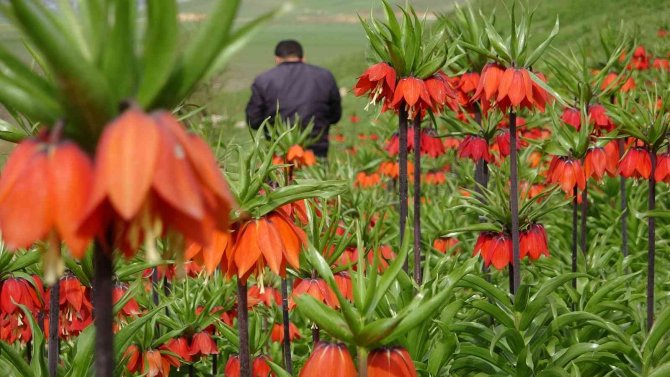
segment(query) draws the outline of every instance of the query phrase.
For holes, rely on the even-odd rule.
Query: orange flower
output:
[[[596,104],[589,106],[588,111],[588,117],[590,122],[595,126],[596,130],[609,132],[613,130],[615,126],[611,118],[607,115],[606,110],[601,104]]]
[[[381,175],[387,176],[393,179],[397,179],[399,176],[399,162],[385,161],[380,164],[379,171]],[[412,176],[414,171],[414,164],[408,161],[407,165],[408,167],[408,176]]]
[[[439,171],[441,172],[427,172],[424,177],[424,182],[429,185],[440,185],[445,183],[446,181],[446,177],[444,173],[444,172]]]
[[[261,355],[253,360],[252,367],[252,377],[274,377],[275,375],[271,370],[270,366],[268,365],[267,361],[271,361],[269,357],[265,355]],[[227,362],[224,372],[225,377],[239,377],[241,374],[241,369],[239,357],[238,355],[231,355]]]
[[[205,332],[198,332],[192,337],[189,353],[190,356],[198,357],[207,355],[218,354],[218,349],[216,344],[209,333]]]
[[[578,130],[582,129],[581,128],[581,115],[579,110],[575,108],[564,108],[561,116],[561,120],[565,123],[573,127]]]
[[[505,68],[497,63],[488,63],[483,69],[475,92],[472,98],[474,100],[480,100],[484,103],[488,103],[496,98]]]
[[[655,180],[658,182],[663,182],[670,183],[670,153],[665,153],[657,155],[657,163],[655,173]]]
[[[340,291],[344,297],[350,301],[353,301],[353,283],[347,271],[343,271],[338,273],[334,274],[335,283]]]
[[[455,248],[460,241],[456,238],[452,237],[447,237],[445,238],[436,238],[433,242],[433,248],[442,254],[446,254],[446,252]]]
[[[283,324],[274,324],[271,333],[271,341],[276,342],[283,343],[284,339],[284,328]],[[291,342],[295,339],[300,339],[301,337],[300,333],[297,327],[291,322],[289,322],[289,338]]]
[[[202,139],[187,132],[169,112],[158,112],[148,115],[137,109],[131,108],[109,124],[102,133],[96,153],[95,166],[95,183],[86,218],[82,223],[82,231],[96,234],[103,239],[105,231],[112,223],[116,232],[115,244],[128,256],[132,256],[144,240],[149,258],[158,258],[152,241],[167,231],[176,231],[189,240],[208,247],[215,230],[228,231],[228,216],[233,200],[226,183],[208,146]]]
[[[414,77],[406,77],[399,81],[395,90],[393,100],[390,104],[390,106],[398,110],[401,105],[404,106],[407,111],[408,119],[413,119],[417,116],[421,117],[426,109],[433,108],[433,103],[424,80]]]
[[[229,254],[226,258],[228,262],[227,270],[229,274],[237,273],[238,277],[245,281],[253,271],[262,276],[264,267],[268,266],[272,272],[284,278],[287,264],[295,268],[299,268],[299,253],[302,246],[305,242],[305,236],[304,231],[297,227],[284,215],[278,211],[273,211],[258,219],[251,220],[243,224],[236,232],[235,241],[232,247],[227,250]]]
[[[487,141],[483,138],[479,136],[473,135],[467,135],[463,140],[459,146],[458,151],[458,158],[469,158],[476,162],[477,162],[481,159],[487,162],[492,162],[494,157],[490,154]]]
[[[34,276],[35,286],[30,281],[20,277],[10,277],[2,282],[2,287],[0,291],[0,340],[4,341],[11,344],[17,341],[25,343],[32,339],[32,333],[29,322],[25,317],[25,313],[16,305],[24,305],[36,318],[43,307],[40,297],[43,291],[41,280],[36,276]]]
[[[601,85],[601,90],[605,90],[611,87],[616,87],[621,85],[619,89],[622,93],[625,93],[634,90],[636,86],[634,79],[631,77],[628,78],[625,83],[622,83],[623,76],[613,72],[608,74],[607,75]]]
[[[64,241],[75,258],[82,259],[91,238],[78,233],[78,221],[83,215],[93,184],[93,166],[90,158],[75,144],[69,141],[57,141],[53,130],[51,135],[43,131],[38,137],[25,140],[19,144],[9,157],[0,180],[0,231],[8,249],[27,248],[36,241],[48,239],[52,251],[56,256],[60,256],[60,240]]]
[[[413,362],[409,354],[406,349],[398,347],[382,348],[372,350],[368,356],[367,365],[367,373],[368,377],[417,377],[417,372]]]
[[[481,232],[477,240],[474,249],[473,255],[481,254],[487,268],[492,262],[496,269],[503,269],[509,264],[513,264],[512,255],[512,244],[511,237],[509,234],[502,232],[497,233],[493,232]]]
[[[182,336],[178,338],[174,338],[169,340],[164,344],[160,348],[161,350],[170,352],[176,355],[177,357],[171,355],[165,354],[163,356],[171,365],[177,368],[181,367],[181,359],[185,362],[192,362],[192,357],[190,353],[190,348],[188,344],[188,340]]]
[[[444,72],[439,72],[434,75],[424,80],[424,83],[429,95],[432,105],[431,110],[434,112],[441,112],[445,106],[449,106],[453,108],[457,108],[450,103],[455,99],[456,95],[453,89],[449,83],[448,78]]]
[[[528,158],[528,162],[530,167],[533,168],[537,168],[540,164],[542,161],[542,154],[537,151],[533,151],[529,154]]]
[[[378,63],[368,68],[359,78],[354,88],[354,94],[357,96],[361,96],[367,93],[371,99],[371,103],[375,103],[379,100],[386,101],[390,101],[393,96],[396,85],[396,72],[392,67],[385,63]]]
[[[359,172],[356,176],[356,180],[354,184],[356,187],[365,188],[372,188],[376,187],[380,185],[381,181],[380,175],[377,173],[373,173],[369,175],[364,172]]]
[[[543,89],[532,80],[527,69],[507,68],[501,78],[497,97],[495,101],[497,106],[503,111],[507,111],[510,107],[531,109],[534,108],[544,111],[547,98],[546,91]]]
[[[586,177],[593,177],[597,181],[601,181],[605,173],[607,164],[607,156],[605,152],[604,148],[590,148],[587,152],[584,161],[584,170]]]
[[[585,174],[580,162],[577,160],[569,157],[559,156],[554,156],[550,164],[547,174],[547,184],[558,184],[565,193],[572,196],[574,187],[576,187],[580,190],[584,190],[586,183]]]
[[[357,372],[350,354],[345,345],[341,343],[331,343],[319,342],[314,349],[300,372],[299,377],[357,377]]]
[[[295,165],[296,167],[307,166],[313,166],[316,162],[316,158],[312,150],[305,150],[299,145],[294,145],[289,148],[286,157],[286,161],[291,164]]]
[[[293,309],[296,305],[293,298],[296,298],[302,295],[307,294],[324,303],[332,308],[339,308],[339,303],[335,293],[324,280],[315,278],[301,279],[297,278],[295,281],[291,299],[289,303],[289,309]]]
[[[544,226],[540,224],[532,224],[525,230],[520,233],[520,257],[521,259],[527,256],[532,260],[537,260],[542,255],[549,256],[547,236]]]
[[[254,303],[258,304],[262,303],[269,308],[274,305],[281,306],[282,304],[281,293],[276,289],[272,287],[263,287],[262,289],[258,285],[254,285],[248,289],[248,303]]]
[[[192,260],[199,265],[204,267],[208,274],[211,275],[219,264],[226,265],[229,263],[225,258],[227,254],[226,250],[232,247],[232,235],[227,231],[222,232],[218,230],[214,232],[211,243],[204,247],[192,241],[187,245],[184,255],[184,260]]]
[[[628,151],[619,163],[619,173],[623,178],[648,179],[651,173],[651,159],[648,151],[641,147],[634,147],[628,150]]]
[[[82,284],[75,276],[67,275],[60,280],[59,301],[59,336],[65,340],[78,335],[92,323],[93,319],[93,307],[90,298],[90,289]],[[50,326],[48,316],[45,316],[45,333],[47,333]],[[45,302],[50,302],[51,288],[45,296]],[[46,312],[49,312],[49,306],[46,306]]]
[[[167,358],[164,358],[160,351],[156,350],[149,350],[145,352],[144,357],[146,361],[145,368],[145,372],[147,377],[169,377],[170,371],[170,364]]]

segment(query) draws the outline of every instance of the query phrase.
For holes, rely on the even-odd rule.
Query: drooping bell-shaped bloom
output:
[[[496,63],[488,63],[483,69],[475,92],[471,100],[479,100],[488,103],[496,99],[503,74],[505,71],[504,67]]]
[[[135,298],[129,298],[122,308],[117,313],[114,325],[114,332],[118,332],[123,325],[127,324],[129,319],[141,315],[142,312]],[[128,290],[128,286],[124,284],[120,284],[115,285],[112,292],[112,296],[113,304],[115,305],[124,298]]]
[[[193,134],[187,133],[181,124],[170,113],[162,111],[147,114],[135,108],[130,108],[106,126],[102,134],[96,151],[93,193],[81,229],[85,233],[92,233],[106,241],[105,232],[112,225],[116,232],[114,242],[127,256],[133,255],[142,243],[146,242],[148,259],[158,259],[152,240],[168,231],[179,233],[187,240],[196,242],[202,245],[209,245],[215,230],[228,231],[228,215],[234,202],[214,156],[205,141]]]
[[[408,119],[413,119],[417,116],[422,117],[423,113],[426,109],[433,108],[433,104],[428,90],[424,81],[415,77],[408,77],[400,79],[398,83],[390,106],[399,111],[400,106],[403,106],[407,112]]]
[[[649,60],[650,56],[646,50],[643,46],[638,46],[634,51],[630,62],[627,67],[628,69],[641,70],[645,70],[649,68]],[[622,55],[623,60],[625,60],[625,55]]]
[[[458,158],[469,158],[476,162],[483,160],[487,162],[493,162],[493,157],[489,151],[489,147],[487,141],[482,137],[474,135],[469,135],[464,138],[459,146],[458,151]]]
[[[655,58],[652,64],[653,68],[658,70],[665,71],[670,71],[670,60],[669,60],[665,58]]]
[[[389,177],[392,179],[398,179],[399,175],[400,167],[399,163],[394,161],[385,161],[380,164],[379,170],[378,170],[381,175]],[[408,176],[412,176],[414,171],[414,165],[412,162],[408,162],[407,165]]]
[[[251,367],[251,377],[275,377],[275,375],[267,362],[272,360],[266,355],[261,355],[261,356],[254,358]],[[231,355],[228,360],[224,372],[225,377],[241,377],[241,367],[239,357],[238,355]]]
[[[284,338],[284,324],[274,324],[271,331],[271,341],[281,343],[283,344]],[[295,339],[300,339],[301,337],[300,333],[297,327],[291,322],[289,322],[289,339],[291,342]]]
[[[599,104],[595,104],[588,107],[588,116],[589,120],[594,126],[597,130],[602,131],[611,132],[615,126],[611,118],[607,115],[606,110],[603,105]]]
[[[229,274],[237,273],[238,277],[246,281],[249,275],[254,272],[261,275],[265,266],[269,267],[271,271],[284,278],[287,264],[294,268],[299,268],[299,253],[305,242],[305,233],[295,225],[281,211],[273,211],[263,217],[246,222],[236,232],[234,246],[229,251],[227,258],[229,264],[227,269]]]
[[[579,110],[575,108],[568,107],[563,109],[561,116],[561,120],[565,123],[573,127],[578,130],[582,129],[581,128],[581,115]]]
[[[390,102],[392,100],[396,86],[396,72],[392,67],[385,63],[378,63],[368,68],[359,78],[354,88],[354,94],[357,96],[361,96],[367,94],[371,100],[372,105],[380,101]]]
[[[151,349],[144,353],[145,365],[144,363],[145,368],[144,372],[147,377],[169,377],[170,371],[170,364],[167,358],[163,356],[159,350],[155,350]]]
[[[275,288],[266,286],[261,288],[257,285],[253,285],[248,290],[248,301],[256,301],[260,304],[264,304],[266,307],[270,308],[276,305],[280,307],[282,304],[281,293]]]
[[[317,300],[322,302],[328,306],[335,309],[340,307],[339,302],[335,293],[323,279],[315,278],[310,278],[306,279],[295,279],[294,286],[289,304],[289,308],[292,309],[296,306],[294,299],[306,294],[311,296]]]
[[[522,108],[531,109],[535,108],[541,111],[544,111],[547,95],[545,90],[534,82],[531,78],[528,70],[523,68],[507,68],[501,78],[497,96],[495,100],[496,104],[501,110],[506,111],[510,108]]]
[[[573,158],[562,156],[554,156],[547,172],[547,184],[557,184],[567,195],[572,195],[575,187],[582,191],[586,186],[586,177],[580,161]]]
[[[350,354],[346,346],[341,343],[332,343],[318,342],[299,374],[300,377],[357,377],[357,372]]]
[[[316,158],[313,151],[308,149],[308,150],[303,149],[301,145],[293,145],[288,149],[286,156],[286,162],[295,166],[295,167],[312,166],[316,164]]]
[[[165,358],[173,367],[178,368],[180,367],[182,362],[192,362],[192,357],[190,353],[190,348],[188,340],[184,337],[180,337],[176,338],[173,338],[169,340],[159,348],[163,351],[167,351],[175,355],[163,354],[163,358]]]
[[[10,344],[18,341],[22,343],[26,343],[32,339],[32,333],[29,322],[25,314],[18,305],[24,305],[36,318],[43,307],[43,304],[39,297],[43,291],[43,286],[38,276],[33,277],[34,285],[30,281],[20,277],[10,277],[1,282],[0,297],[0,340]]]
[[[601,90],[606,90],[620,85],[619,91],[623,93],[629,92],[635,89],[636,85],[634,80],[632,77],[628,77],[625,82],[622,82],[623,76],[613,72],[608,73],[601,84]]]
[[[73,256],[79,259],[83,257],[91,238],[78,232],[78,223],[84,213],[93,185],[93,165],[91,159],[74,143],[55,136],[59,131],[55,130],[50,132],[42,132],[39,136],[22,141],[10,155],[0,177],[0,231],[8,249],[27,248],[35,242],[41,240],[46,240],[50,242],[51,251],[60,256],[60,240],[64,241]]]
[[[546,231],[543,225],[534,223],[520,233],[520,258],[522,259],[527,256],[532,260],[537,260],[542,255],[549,256],[547,236]]]
[[[607,156],[604,148],[600,147],[595,147],[588,150],[584,159],[584,172],[587,178],[590,177],[594,178],[597,181],[601,181],[606,172],[607,164]]]
[[[434,172],[436,171],[430,171],[425,173],[422,182],[423,182],[428,185],[441,185],[445,183],[446,181],[446,176],[444,172],[440,171]]]
[[[64,339],[68,339],[72,337],[77,336],[93,322],[93,307],[90,298],[90,288],[84,285],[73,275],[66,275],[60,280],[59,321],[59,336]],[[49,317],[45,314],[45,334],[50,326]],[[50,298],[50,289],[45,296],[45,302],[49,302]],[[47,314],[50,306],[45,306]]]
[[[481,254],[487,268],[492,264],[497,269],[503,269],[508,265],[513,263],[512,256],[512,245],[511,236],[505,232],[481,232],[477,240],[474,249],[473,255]]]
[[[367,365],[367,377],[417,377],[417,372],[411,357],[406,349],[398,347],[387,348],[385,347],[372,350],[368,356]]]
[[[432,105],[431,110],[436,113],[441,112],[444,108],[448,106],[453,109],[457,107],[451,103],[455,100],[456,95],[453,89],[449,83],[448,78],[443,72],[440,72],[424,80],[425,85]]]
[[[229,262],[225,259],[227,255],[226,250],[232,247],[232,235],[227,231],[224,232],[216,230],[213,235],[210,244],[204,247],[196,242],[191,242],[187,245],[184,257],[185,260],[192,260],[199,265],[204,267],[208,274],[211,275],[219,264],[227,266]]]
[[[433,241],[433,248],[439,252],[445,255],[449,251],[455,248],[460,242],[457,238],[453,237],[437,238]]]
[[[425,128],[421,130],[421,145],[420,149],[422,154],[435,158],[439,157],[445,153],[445,148],[442,142],[439,138],[435,136],[435,130],[432,128]]]
[[[202,331],[193,335],[190,348],[189,354],[193,357],[197,358],[201,356],[211,355],[214,354],[218,354],[218,348],[215,342],[210,334],[206,332]]]
[[[651,159],[649,153],[645,148],[639,147],[634,147],[629,149],[627,153],[623,157],[619,164],[619,173],[622,177],[638,179],[649,179],[651,172]]]
[[[666,152],[658,155],[657,157],[655,173],[655,181],[660,182],[670,183],[670,153]]]
[[[349,301],[353,301],[353,283],[347,271],[343,271],[335,274],[334,275],[335,284],[342,294],[344,298],[348,299]]]
[[[167,358],[163,356],[159,350],[150,349],[143,352],[141,350],[137,345],[133,344],[128,347],[124,353],[124,358],[126,361],[126,367],[129,372],[134,373],[139,373],[144,376],[151,377],[169,377],[170,369],[170,364]]]
[[[356,187],[365,188],[374,188],[380,186],[381,182],[381,178],[379,173],[375,173],[367,174],[364,172],[359,172],[356,176],[354,184]]]
[[[618,143],[616,140],[612,140],[604,146],[605,153],[607,162],[606,165],[606,171],[609,176],[612,177],[616,176],[618,173],[618,166],[620,157],[620,153]]]
[[[497,133],[495,140],[495,145],[500,155],[500,157],[505,158],[510,155],[511,150],[510,148],[511,144],[510,137],[510,133],[509,129],[502,129],[501,132]],[[516,143],[516,149],[519,150],[521,149],[521,143]]]

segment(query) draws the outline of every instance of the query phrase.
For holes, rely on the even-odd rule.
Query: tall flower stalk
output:
[[[667,141],[666,136],[670,126],[670,114],[667,107],[670,94],[667,90],[660,90],[656,88],[646,89],[640,99],[621,97],[619,106],[608,105],[607,110],[618,126],[621,133],[634,139],[620,162],[618,171],[623,178],[644,179],[648,181],[648,239],[646,304],[647,302],[647,330],[651,329],[654,323],[655,305],[655,267],[656,263],[655,216],[657,169],[657,155],[666,145]],[[660,179],[664,179],[663,174]]]
[[[482,17],[490,46],[462,42],[464,48],[478,52],[488,57],[490,61],[482,70],[476,91],[472,99],[481,103],[483,109],[492,107],[509,114],[510,132],[510,203],[512,222],[511,232],[512,248],[512,262],[510,274],[510,292],[515,293],[521,281],[518,207],[518,186],[516,116],[518,111],[523,109],[544,111],[548,96],[547,90],[551,90],[546,84],[543,75],[532,71],[530,67],[534,65],[557,34],[559,27],[558,19],[549,37],[534,49],[530,48],[526,37],[530,32],[532,13],[523,8],[518,24],[516,17],[516,2],[514,2],[510,13],[511,19],[510,35],[507,39],[502,37],[486,17]]]

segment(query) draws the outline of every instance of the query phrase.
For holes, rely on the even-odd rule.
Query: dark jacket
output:
[[[338,122],[341,117],[341,100],[338,87],[332,74],[326,69],[300,62],[284,62],[258,76],[251,87],[252,93],[246,108],[247,121],[253,129],[258,129],[264,120],[269,118],[271,124],[279,106],[279,113],[284,120],[291,120],[297,115],[303,124],[307,124],[311,119],[314,123],[313,136],[323,133],[319,141],[309,147],[318,156],[326,156],[328,149],[328,132],[330,125]]]

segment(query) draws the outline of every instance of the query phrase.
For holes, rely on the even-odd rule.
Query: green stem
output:
[[[368,350],[362,347],[358,347],[357,349],[358,357],[358,377],[367,377],[367,366]]]

